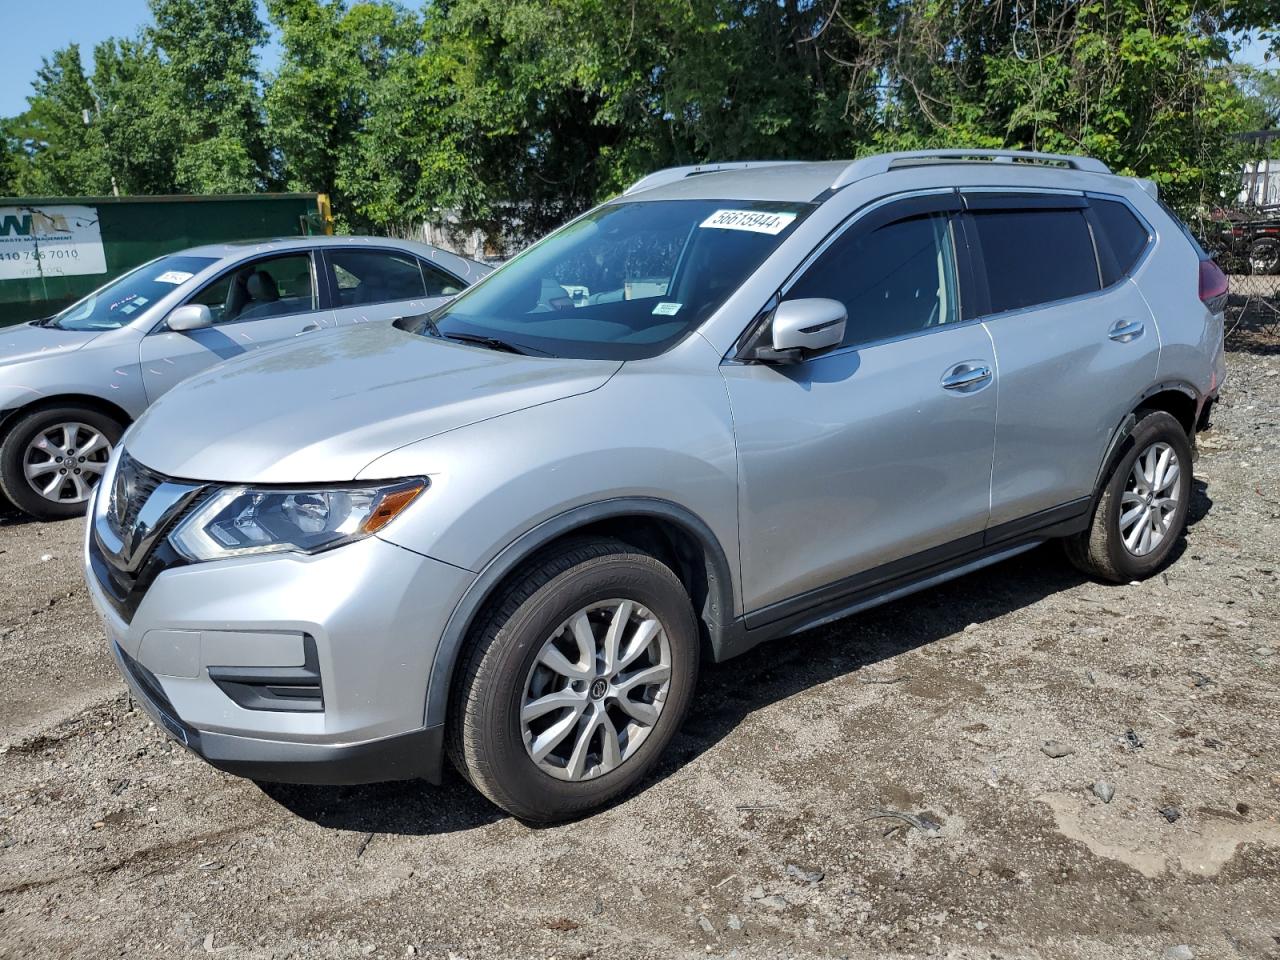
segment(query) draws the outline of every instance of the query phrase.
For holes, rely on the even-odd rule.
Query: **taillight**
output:
[[[1220,312],[1224,309],[1229,289],[1229,279],[1212,259],[1204,259],[1199,262],[1199,297],[1214,314]]]

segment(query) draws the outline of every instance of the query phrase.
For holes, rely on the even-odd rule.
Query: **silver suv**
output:
[[[441,776],[444,754],[495,804],[530,822],[564,819],[608,802],[650,771],[691,707],[700,660],[717,660],[1062,538],[1077,565],[1103,579],[1127,581],[1156,572],[1182,534],[1192,491],[1192,440],[1222,382],[1225,279],[1143,181],[1117,176],[1090,158],[967,151],[872,156],[852,163],[730,164],[660,171],[552,234],[445,306],[394,328],[322,333],[222,364],[165,395],[126,435],[95,497],[86,545],[87,580],[122,671],[137,697],[174,737],[219,768],[256,779],[334,783]]]
[[[437,306],[487,273],[491,268],[422,243],[365,237],[308,237],[208,245],[161,257],[135,268],[51,317],[0,329],[0,496],[30,515],[49,520],[81,514],[123,430],[153,401],[184,378],[224,360],[279,341],[326,328],[391,320]]]

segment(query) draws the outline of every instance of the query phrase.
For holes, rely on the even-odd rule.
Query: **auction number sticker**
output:
[[[725,229],[776,235],[789,226],[796,218],[796,213],[723,209],[715,212],[700,224],[702,228]]]
[[[178,285],[184,283],[194,275],[190,272],[173,270],[165,272],[155,278],[155,282]]]

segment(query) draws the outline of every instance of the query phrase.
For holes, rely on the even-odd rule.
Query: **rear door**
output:
[[[363,246],[356,248],[325,248],[323,252],[327,280],[334,300],[336,322],[340,325],[390,321],[433,309],[464,289],[466,283],[433,264],[428,263],[407,251]]]
[[[1143,296],[1127,276],[1119,273],[1110,259],[1096,216],[1083,194],[965,192],[965,228],[976,263],[966,301],[978,304],[996,351],[998,407],[989,539],[1078,514],[1086,508],[1104,453],[1115,430],[1156,376],[1160,339]]]
[[[324,305],[324,293],[320,287],[315,252],[305,249],[251,259],[225,271],[183,301],[208,305],[213,319],[212,327],[186,332],[172,332],[162,323],[140,342],[140,361],[149,403],[180,381],[214,364],[268,344],[272,344],[333,322],[332,311]]]

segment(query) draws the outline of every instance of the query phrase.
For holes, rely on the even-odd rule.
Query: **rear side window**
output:
[[[844,304],[848,314],[845,345],[862,344],[919,332],[957,319],[955,270],[948,218],[940,213],[903,219],[866,232],[855,227],[836,240],[788,291],[787,300],[813,297],[834,299]]]
[[[995,313],[1024,308],[1098,291],[1101,287],[1092,238],[1082,211],[1077,209],[1026,209],[1022,210],[980,210],[969,214],[982,249],[990,298],[990,312]]]
[[[336,250],[326,254],[333,270],[339,306],[356,306],[422,298],[426,296],[421,267],[417,258],[407,254],[361,250]]]
[[[1149,235],[1147,228],[1134,215],[1127,205],[1119,201],[1090,198],[1090,206],[1094,219],[1095,235],[1103,284],[1109,286],[1118,281],[1132,270],[1148,245]]]

